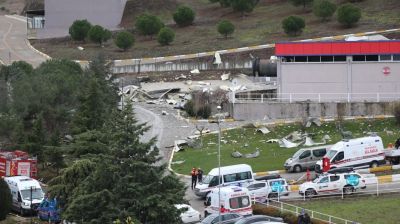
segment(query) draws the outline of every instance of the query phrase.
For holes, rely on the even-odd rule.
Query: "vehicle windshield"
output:
[[[325,156],[330,159],[332,159],[337,153],[337,151],[333,150],[328,150],[328,151]]]
[[[326,176],[322,175],[312,181],[313,183],[317,183],[318,182],[323,178]]]
[[[213,178],[215,176],[210,175],[206,175],[202,180],[202,183],[205,184],[209,184]]]
[[[301,149],[299,150],[294,154],[292,158],[298,158],[304,151],[305,150]]]
[[[36,199],[40,200],[44,198],[44,194],[42,190],[43,189],[32,189],[32,200]],[[21,190],[21,194],[23,199],[26,200],[31,200],[31,190],[29,189],[25,190]]]

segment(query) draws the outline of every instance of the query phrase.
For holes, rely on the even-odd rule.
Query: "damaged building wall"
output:
[[[346,103],[314,103],[312,102],[286,103],[273,102],[275,103],[236,103],[232,104],[228,107],[231,111],[230,112],[235,120],[262,120],[285,119],[298,119],[310,117],[338,117],[338,112],[344,116],[362,116],[385,115],[393,115],[393,109],[396,102],[368,102]]]

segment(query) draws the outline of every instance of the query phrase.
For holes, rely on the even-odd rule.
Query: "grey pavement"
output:
[[[27,34],[26,21],[19,17],[0,16],[0,63],[6,64],[10,64],[15,61],[25,61],[35,67],[39,66],[43,62],[47,60],[47,58],[36,51],[31,47],[27,38]]]

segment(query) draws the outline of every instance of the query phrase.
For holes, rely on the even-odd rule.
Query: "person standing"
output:
[[[193,167],[191,173],[192,180],[191,187],[192,191],[196,186],[197,180],[197,171],[195,167]]]
[[[197,182],[200,183],[202,182],[203,172],[200,167],[199,169],[198,167],[197,172]]]

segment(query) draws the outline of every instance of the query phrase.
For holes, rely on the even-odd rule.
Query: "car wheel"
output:
[[[343,189],[343,194],[349,195],[353,193],[354,189],[352,186],[345,186]]]
[[[373,161],[370,166],[371,168],[375,168],[378,167],[378,163],[375,161]]]
[[[305,196],[309,198],[310,198],[316,195],[317,194],[315,190],[313,189],[307,189],[305,192]]]
[[[294,169],[293,169],[295,173],[298,173],[302,171],[302,169],[300,165],[298,165],[294,166]]]

